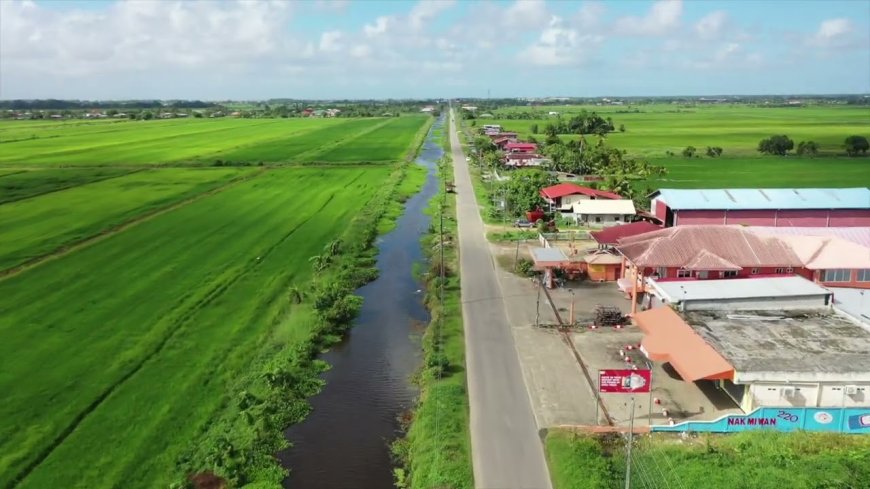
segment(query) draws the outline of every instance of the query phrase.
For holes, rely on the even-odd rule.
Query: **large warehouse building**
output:
[[[747,413],[758,407],[870,407],[870,333],[845,317],[834,314],[804,311],[692,311],[679,314],[669,307],[663,306],[636,314],[633,319],[645,335],[641,343],[641,351],[652,361],[667,362],[685,382],[713,381]]]
[[[701,224],[728,224],[754,226],[789,227],[843,227],[870,226],[870,188],[841,188],[837,189],[807,188],[803,189],[660,189],[651,195],[651,210],[655,217],[663,221],[666,227]]]

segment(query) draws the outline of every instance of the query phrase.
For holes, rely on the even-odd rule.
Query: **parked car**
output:
[[[519,228],[530,228],[534,227],[534,223],[531,222],[526,219],[519,219],[515,221],[515,226]]]

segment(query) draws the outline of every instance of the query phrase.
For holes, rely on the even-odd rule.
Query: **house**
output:
[[[580,186],[572,183],[561,183],[540,190],[539,194],[549,205],[549,210],[553,212],[557,210],[564,213],[573,213],[573,204],[581,200],[594,199],[621,199],[620,195],[587,187]]]
[[[735,224],[751,226],[790,227],[837,227],[870,226],[870,188],[859,188],[747,189],[661,189],[651,194],[651,207],[653,214],[664,222],[666,227],[701,224]]]
[[[550,160],[538,154],[524,153],[510,153],[505,156],[505,165],[512,168],[529,167],[538,167],[547,164]]]
[[[504,151],[506,145],[510,143],[516,142],[516,137],[504,136],[499,136],[501,137],[496,137],[492,139],[492,143],[500,150]]]
[[[611,225],[631,221],[635,215],[636,211],[632,200],[628,199],[584,199],[573,203],[573,216],[576,223],[579,224],[593,226],[600,226]]]
[[[420,112],[429,113],[431,113],[435,111],[435,108],[432,106],[426,106],[421,109]]]
[[[870,332],[843,316],[815,310],[803,311],[744,310],[739,315],[727,310],[701,310],[678,313],[669,307],[658,307],[633,315],[633,320],[644,334],[640,350],[650,361],[668,363],[683,381],[709,385],[719,389],[731,398],[745,413],[760,407],[805,407],[838,408],[870,407]],[[833,421],[832,414],[825,417],[817,414],[813,422],[825,424]]]
[[[485,135],[495,135],[501,133],[502,129],[502,125],[492,124],[486,124],[481,127]]]
[[[622,257],[612,252],[605,250],[596,250],[583,256],[583,260],[588,279],[596,282],[615,281],[620,277],[622,266]]]
[[[460,109],[472,112],[476,111],[478,108],[479,107],[468,105],[464,105],[460,107],[462,108]]]
[[[666,279],[701,280],[721,278],[744,278],[767,275],[798,275],[811,279],[812,273],[803,268],[803,262],[787,243],[776,237],[760,235],[740,226],[695,225],[666,228],[651,232],[619,239],[616,249],[626,260],[622,278],[617,281],[619,288],[632,298],[632,312],[636,311],[637,297],[646,291],[646,276],[659,280]]]
[[[511,153],[535,153],[538,148],[537,144],[531,143],[511,142],[504,145],[504,150]]]
[[[865,289],[870,289],[870,248],[838,237],[784,235],[776,237],[788,244],[799,258],[811,279],[828,287],[847,287]]]
[[[548,114],[548,116],[558,116],[559,114],[559,112],[555,111],[549,111]]]
[[[307,108],[302,111],[302,116],[305,117],[309,117],[313,115],[314,113],[314,109],[310,108]]]

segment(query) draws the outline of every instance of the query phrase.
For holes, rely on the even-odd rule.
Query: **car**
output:
[[[535,225],[534,224],[526,219],[519,219],[515,221],[515,227],[522,228],[531,228]]]

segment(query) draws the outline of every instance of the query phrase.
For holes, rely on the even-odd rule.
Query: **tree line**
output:
[[[765,154],[784,156],[795,148],[795,144],[793,140],[786,135],[773,135],[760,141],[757,148],[758,152]],[[870,146],[866,137],[858,135],[851,135],[844,140],[843,147],[849,156],[856,156],[866,154]],[[818,154],[821,147],[817,142],[811,141],[802,141],[797,144],[797,154],[803,156],[814,156]]]

